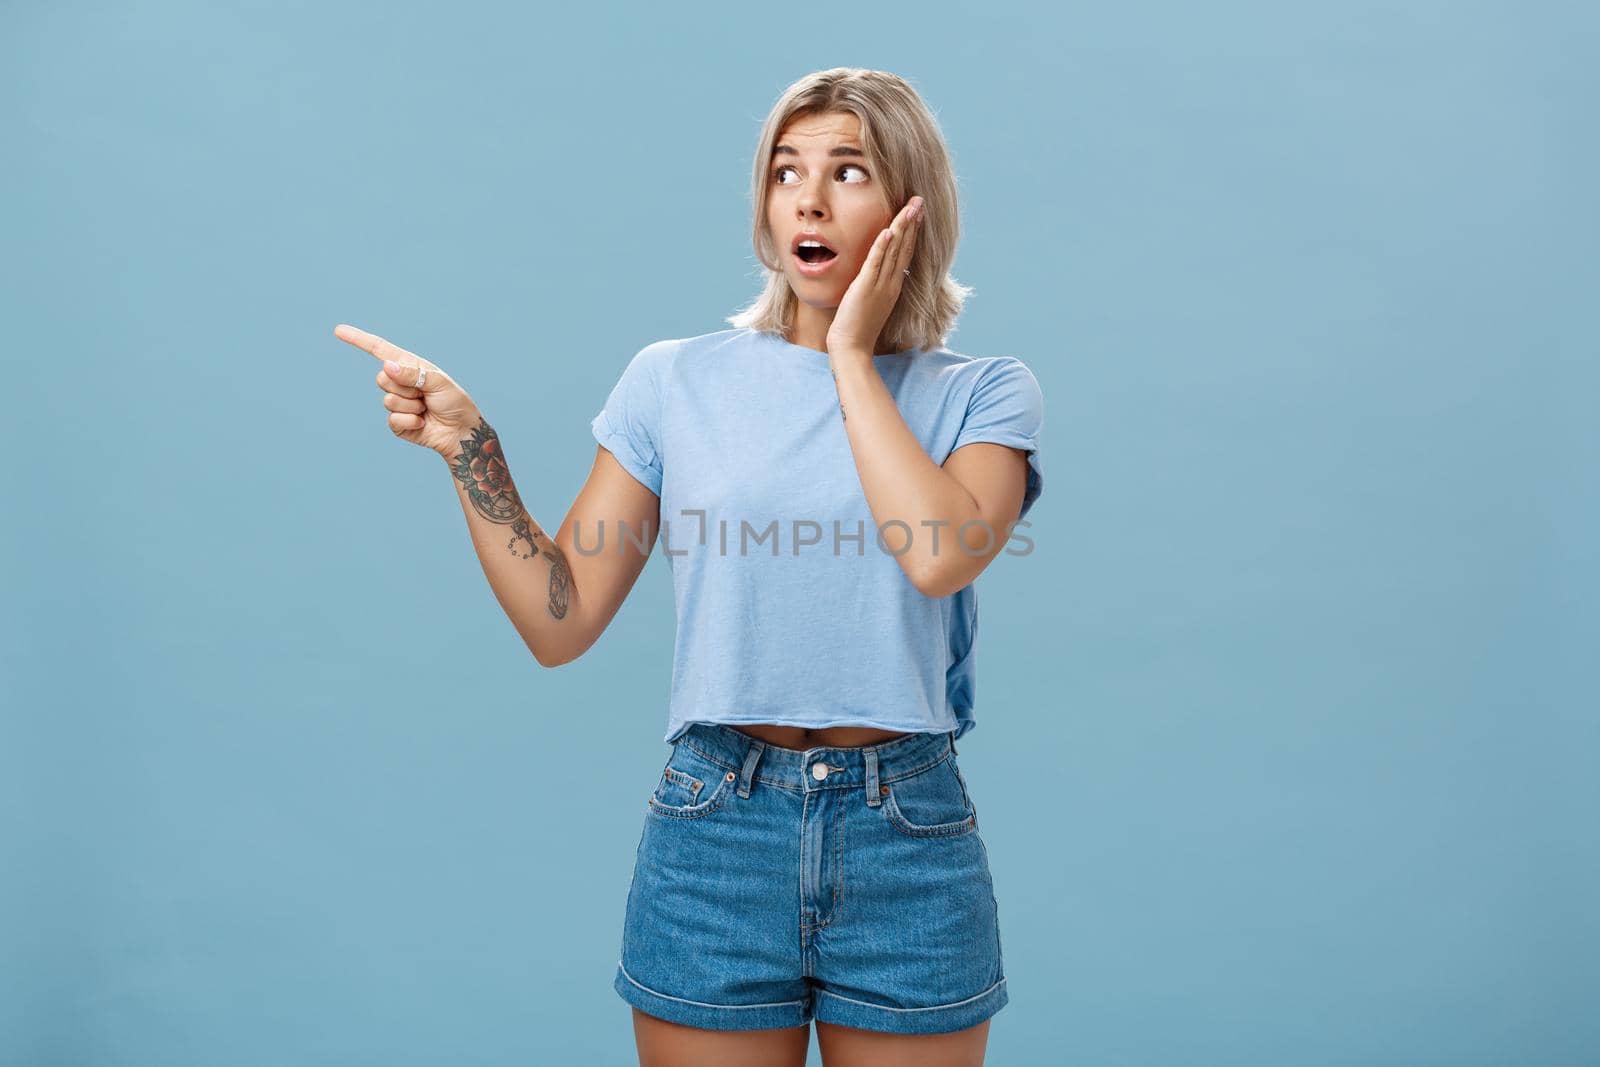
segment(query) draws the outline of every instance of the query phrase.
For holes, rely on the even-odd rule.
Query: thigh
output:
[[[896,1034],[860,1029],[817,1021],[818,1042],[825,1067],[979,1067],[983,1064],[991,1019],[959,1031],[929,1034]]]
[[[655,1017],[633,1007],[633,1019],[640,1067],[804,1067],[809,1049],[810,1025],[773,1029],[732,1031],[699,1029]]]

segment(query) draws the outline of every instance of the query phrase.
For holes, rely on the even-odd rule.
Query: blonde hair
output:
[[[789,284],[766,219],[770,167],[774,145],[784,129],[795,117],[848,111],[858,118],[867,161],[885,190],[891,212],[897,213],[914,194],[924,198],[924,217],[901,293],[881,332],[879,342],[893,351],[936,348],[944,345],[971,290],[948,275],[959,238],[957,185],[948,148],[933,114],[913,87],[900,77],[885,71],[840,67],[809,74],[790,85],[774,105],[763,126],[754,160],[752,188],[753,246],[767,273],[764,289],[752,302],[725,320],[732,325],[788,336],[798,298]]]

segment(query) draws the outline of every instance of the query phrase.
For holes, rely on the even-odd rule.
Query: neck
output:
[[[827,336],[837,309],[817,309],[796,300],[794,320],[787,339],[793,344],[827,353]],[[874,349],[874,355],[890,354],[893,350],[884,346],[881,334]]]

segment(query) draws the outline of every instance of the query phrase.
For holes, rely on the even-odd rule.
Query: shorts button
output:
[[[886,785],[880,785],[880,795],[888,795],[891,789]]]
[[[727,781],[732,781],[736,778],[734,772],[729,771],[725,776]]]
[[[819,761],[813,764],[812,771],[812,775],[816,780],[820,781],[825,779],[828,773],[828,767],[824,762]]]

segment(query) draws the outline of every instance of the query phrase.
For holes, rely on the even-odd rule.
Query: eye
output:
[[[792,184],[783,181],[783,175],[785,171],[789,171],[794,169],[790,164],[777,167],[773,173],[773,177],[778,184]],[[857,170],[863,175],[863,180],[869,177],[864,168],[855,164],[844,164],[839,169],[837,173],[841,174],[848,170]],[[859,182],[850,182],[847,184],[859,184]]]

